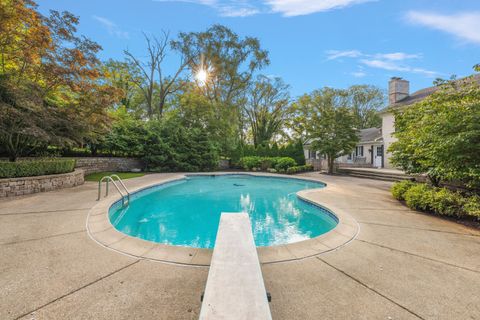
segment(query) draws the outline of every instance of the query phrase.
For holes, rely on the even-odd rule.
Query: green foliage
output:
[[[453,191],[446,188],[436,188],[423,183],[416,183],[409,181],[396,182],[392,188],[392,193],[395,198],[399,200],[405,200],[408,207],[412,209],[435,213],[435,214],[453,217],[466,217],[480,219],[480,197],[477,195],[464,195],[457,191]]]
[[[232,162],[235,164],[239,163],[240,158],[249,156],[264,157],[272,158],[287,157],[293,158],[297,164],[301,165],[305,164],[305,158],[303,148],[303,144],[299,141],[297,142],[293,142],[284,146],[279,148],[275,142],[272,146],[265,145],[261,145],[257,147],[250,145],[239,145],[235,152],[235,158],[232,158]]]
[[[356,85],[347,89],[348,105],[351,109],[354,117],[354,126],[358,129],[363,129],[381,126],[381,118],[377,111],[385,105],[385,96],[382,89],[374,86],[366,85]]]
[[[445,188],[439,188],[437,189],[433,189],[433,199],[430,205],[433,212],[441,215],[452,216],[456,216],[460,217],[464,215],[463,208],[465,202],[465,198],[458,192],[454,192],[449,190]]]
[[[155,121],[149,122],[147,128],[147,135],[144,150],[144,158],[148,171],[170,172],[183,171],[187,172],[196,171],[208,171],[215,170],[218,166],[219,155],[215,146],[208,138],[208,134],[204,129],[198,128],[187,128],[178,124],[178,122],[172,120],[163,122]]]
[[[41,160],[26,160],[15,162],[8,162],[0,161],[0,178],[11,178],[46,175],[65,173],[73,171],[75,166],[75,160],[69,159],[43,159]]]
[[[416,183],[408,180],[404,180],[395,183],[392,185],[391,190],[392,195],[398,200],[402,201],[405,200],[405,193],[412,187],[416,185]]]
[[[480,87],[474,79],[468,78],[463,80],[449,81],[442,85],[437,92],[421,102],[397,112],[395,116],[396,137],[398,141],[392,144],[389,151],[392,152],[392,163],[409,173],[426,173],[436,186],[442,181],[462,182],[468,187],[474,189],[480,186],[480,95]]]
[[[293,159],[289,157],[282,157],[277,160],[277,161],[274,168],[278,171],[281,172],[285,172],[288,168],[292,167],[297,166],[297,164],[294,159]]]
[[[312,165],[303,165],[301,166],[296,166],[288,168],[286,172],[288,174],[294,174],[304,172],[313,171],[313,169],[314,169]]]
[[[425,184],[416,184],[407,190],[404,196],[406,203],[409,208],[417,210],[428,211],[432,210],[432,205],[434,201],[434,195],[435,193],[433,189]]]
[[[294,159],[287,157],[267,157],[251,156],[241,158],[239,163],[241,167],[247,170],[258,170],[269,171],[269,169],[274,169],[279,172],[285,172],[289,167],[293,167],[297,165]]]
[[[312,141],[312,145],[313,149],[327,156],[329,173],[333,173],[335,159],[350,152],[356,145],[358,141],[357,131],[355,128],[355,119],[352,114],[351,110],[347,107],[348,103],[348,96],[347,91],[328,88],[314,91],[312,94],[302,96],[297,102],[298,109],[302,115],[300,119],[305,127],[305,129]]]
[[[265,76],[259,76],[256,81],[251,87],[248,93],[248,98],[244,110],[247,122],[249,123],[254,145],[259,146],[269,144],[275,136],[281,133],[286,119],[290,99],[288,91],[290,86],[284,84],[280,78],[271,79]]]
[[[480,220],[480,196],[476,195],[474,195],[466,199],[463,209],[466,215],[469,216],[477,218],[477,220]]]
[[[129,114],[124,106],[114,112],[112,116],[115,120],[109,133],[107,134],[101,147],[107,150],[111,153],[126,156],[142,156],[144,153],[145,138],[147,134],[146,127],[142,121],[135,119],[130,113]]]
[[[266,163],[267,159],[257,156],[247,156],[249,157],[245,157],[241,158],[239,163],[241,167],[245,169],[246,170],[251,170],[254,168],[260,168],[262,167],[262,163]],[[265,168],[268,169],[268,168],[269,167]]]

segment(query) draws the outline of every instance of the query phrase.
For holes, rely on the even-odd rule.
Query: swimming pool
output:
[[[313,238],[329,231],[337,225],[338,219],[331,213],[324,209],[299,199],[295,193],[302,190],[326,187],[322,183],[298,179],[246,175],[236,174],[237,175],[193,176],[148,188],[133,194],[129,205],[123,208],[119,200],[109,208],[109,220],[116,229],[128,235],[146,240],[164,244],[202,248],[213,248],[220,218],[221,212],[247,212],[250,217],[256,246],[268,246],[292,243]]]

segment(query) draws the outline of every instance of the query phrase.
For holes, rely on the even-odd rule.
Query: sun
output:
[[[208,72],[204,69],[203,68],[199,70],[196,73],[195,77],[197,81],[198,81],[201,86],[205,85],[208,79]]]

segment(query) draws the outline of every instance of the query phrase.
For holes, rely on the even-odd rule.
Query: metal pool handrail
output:
[[[105,197],[108,196],[109,190],[109,182],[111,181],[115,187],[122,198],[122,205],[124,206],[130,202],[130,194],[128,190],[121,179],[116,175],[113,175],[109,176],[105,176],[100,179],[98,187],[98,194],[97,201],[99,201],[101,197],[101,186],[103,181],[106,181],[106,188]],[[126,194],[123,193],[116,183],[114,179],[114,177],[118,179],[122,186],[125,190]],[[126,203],[125,198],[127,198],[127,202]]]

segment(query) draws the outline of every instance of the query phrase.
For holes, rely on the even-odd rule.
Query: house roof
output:
[[[360,139],[359,144],[363,143],[372,142],[378,141],[382,139],[382,133],[381,128],[377,128],[373,128],[361,129],[358,134]]]
[[[359,140],[358,144],[373,143],[371,142],[383,141],[382,133],[381,128],[377,128],[373,127],[375,128],[371,128],[363,129],[359,130],[358,133]],[[316,139],[311,139],[307,140],[304,144],[306,146],[310,145],[312,142],[318,140],[318,139],[314,138]]]
[[[384,112],[389,110],[393,108],[399,108],[413,104],[419,102],[423,100],[440,89],[442,87],[438,86],[434,86],[419,90],[406,97],[394,104],[389,106],[380,112]],[[475,81],[480,84],[480,74],[476,74],[472,76],[474,80]],[[464,80],[467,78],[463,78],[456,80],[456,82],[459,82]]]

